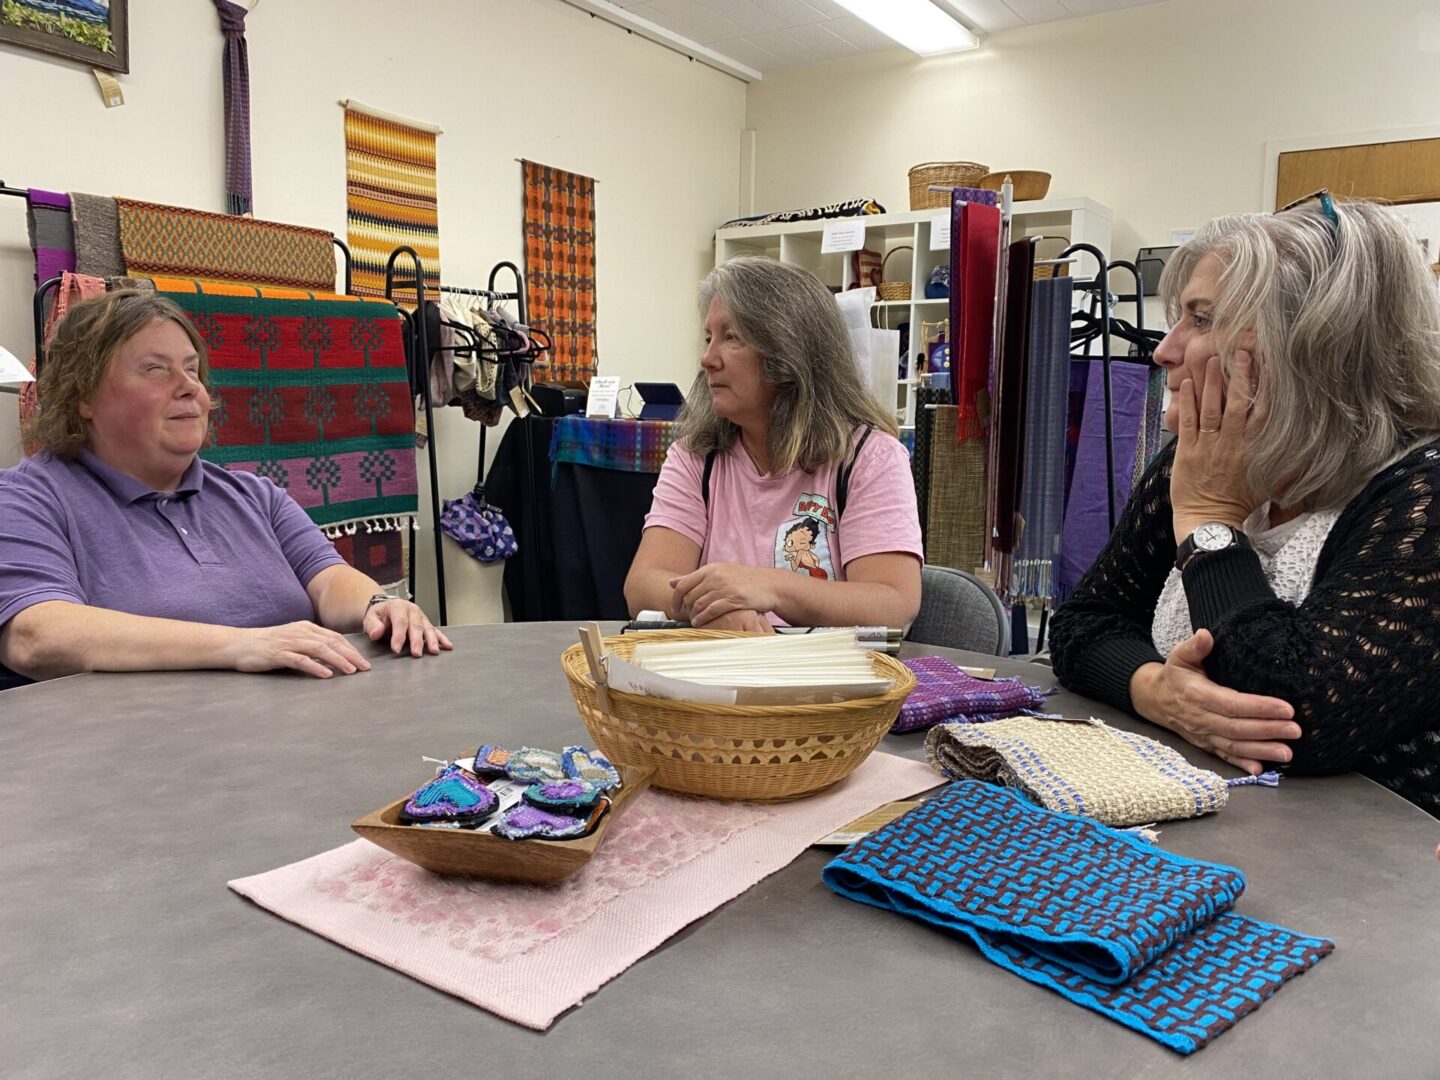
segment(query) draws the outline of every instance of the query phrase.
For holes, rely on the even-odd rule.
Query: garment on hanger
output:
[[[1034,282],[1029,340],[1025,458],[1021,476],[1019,511],[1024,527],[1015,545],[1008,591],[1010,601],[1048,601],[1052,596],[1064,513],[1066,436],[1070,373],[1069,350],[1069,318],[1073,297],[1073,278],[1061,277]]]
[[[64,272],[76,271],[71,201],[68,195],[31,188],[26,193],[28,238],[35,258],[37,285]]]
[[[1034,283],[1034,241],[1028,238],[1015,241],[1009,247],[1004,316],[1004,337],[993,380],[991,454],[993,511],[990,516],[991,524],[990,545],[993,550],[1008,555],[1013,551],[1018,529],[1016,518],[1019,483],[1024,465],[1026,406],[1032,287]]]

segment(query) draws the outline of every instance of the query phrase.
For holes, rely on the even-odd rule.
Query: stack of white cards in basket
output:
[[[628,663],[613,654],[605,658],[607,678],[611,689],[657,697],[711,704],[756,705],[820,704],[883,695],[894,682],[876,673],[870,650],[857,641],[855,630],[839,629],[792,636],[749,636],[730,639],[691,641],[647,641],[637,644]]]

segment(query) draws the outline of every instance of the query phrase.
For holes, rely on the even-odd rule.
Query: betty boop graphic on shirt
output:
[[[776,567],[810,575],[815,579],[826,580],[835,577],[829,535],[834,529],[834,515],[826,497],[806,493],[799,498],[792,512],[797,516],[782,523],[777,529],[775,563]]]

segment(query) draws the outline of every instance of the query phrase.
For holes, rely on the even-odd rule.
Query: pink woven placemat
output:
[[[438,877],[362,839],[274,871],[228,882],[230,888],[271,911],[363,955],[524,1026],[541,1030],[681,929],[790,863],[813,842],[878,806],[935,787],[937,775],[923,763],[875,752],[846,781],[819,795],[790,804],[722,803],[650,790],[634,799],[585,870],[557,887],[511,885]]]

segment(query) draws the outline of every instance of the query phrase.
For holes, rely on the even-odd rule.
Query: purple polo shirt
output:
[[[43,452],[0,474],[0,628],[24,608],[46,601],[60,600],[141,615],[241,627],[271,626],[316,617],[305,587],[319,571],[344,561],[331,543],[290,496],[267,479],[195,459],[175,492],[157,492],[84,451],[72,462]]]

